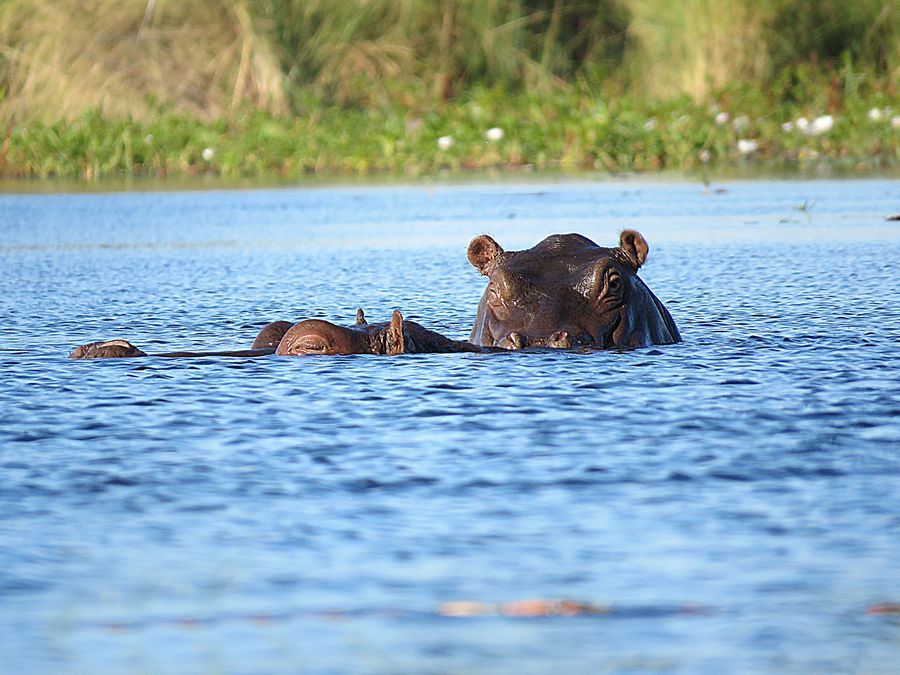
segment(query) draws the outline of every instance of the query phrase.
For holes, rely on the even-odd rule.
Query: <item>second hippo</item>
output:
[[[477,352],[483,349],[468,342],[452,340],[415,322],[404,320],[400,312],[395,309],[390,322],[370,324],[366,321],[363,311],[359,308],[355,325],[344,327],[324,320],[312,319],[293,324],[283,321],[272,322],[261,329],[249,350],[197,352],[177,351],[149,355],[129,342],[121,339],[88,343],[75,348],[68,357],[76,359],[119,358],[153,356],[170,358],[216,356],[255,357],[273,354],[294,356],[299,355],[380,354]]]

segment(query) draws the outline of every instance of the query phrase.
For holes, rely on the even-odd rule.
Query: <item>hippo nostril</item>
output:
[[[520,350],[526,347],[526,340],[519,332],[511,332],[504,338],[499,341],[497,345],[498,346],[504,349],[511,350]]]
[[[549,337],[548,346],[555,348],[561,348],[566,349],[572,347],[572,342],[567,331],[559,331],[554,333]]]

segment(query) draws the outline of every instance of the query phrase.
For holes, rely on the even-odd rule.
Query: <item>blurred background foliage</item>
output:
[[[527,168],[606,171],[705,168],[710,162],[764,159],[800,164],[828,160],[860,171],[900,165],[900,12],[891,0],[323,0],[0,0],[0,135],[0,176],[79,176],[203,174],[294,177],[307,174],[387,172],[420,175],[443,169]]]
[[[893,96],[900,78],[900,14],[893,0],[593,0],[191,0],[1,0],[0,5],[0,119],[74,119],[88,110],[100,110],[105,117],[147,119],[167,111],[212,121],[249,106],[277,115],[302,113],[316,105],[426,108],[462,97],[474,87],[491,87],[510,92],[544,93],[574,87],[618,91],[662,101],[685,95],[700,103],[737,84],[779,89],[786,97],[808,71],[829,74],[843,89],[878,88]]]

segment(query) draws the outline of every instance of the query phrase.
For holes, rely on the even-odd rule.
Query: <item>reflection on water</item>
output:
[[[867,606],[900,598],[900,365],[900,287],[896,282],[900,230],[886,219],[900,203],[896,182],[731,182],[725,194],[705,195],[697,185],[640,182],[404,187],[0,197],[0,639],[7,668],[26,671],[341,672],[519,671],[526,662],[535,671],[890,671],[899,660],[895,618],[866,614]],[[640,229],[651,244],[650,260],[641,275],[677,318],[685,343],[628,352],[477,354],[75,362],[64,359],[71,346],[92,340],[125,337],[146,350],[244,348],[269,320],[317,317],[350,324],[359,305],[372,320],[385,320],[393,310],[457,339],[467,336],[484,282],[464,259],[469,238],[487,231],[510,250],[531,245],[552,232],[577,231],[610,245],[624,226]],[[571,599],[613,609],[607,613],[527,619],[496,613],[465,619],[441,615],[444,602],[471,600],[490,605],[534,597]]]

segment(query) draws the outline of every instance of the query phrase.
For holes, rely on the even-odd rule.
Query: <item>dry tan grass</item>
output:
[[[634,17],[629,28],[630,44],[629,62],[637,80],[651,97],[670,97],[684,92],[697,101],[705,99],[709,92],[732,82],[763,79],[767,74],[770,65],[764,29],[773,12],[772,3],[737,0],[686,0],[676,3],[669,0],[622,0]]]
[[[280,42],[285,51],[284,60],[291,79],[300,86],[310,86],[342,103],[367,102],[396,93],[397,89],[417,88],[444,97],[474,80],[532,85],[552,78],[536,56],[534,46],[537,36],[531,29],[546,17],[546,12],[527,12],[524,4],[515,0],[296,0],[273,0],[273,17],[280,28]]]
[[[814,3],[803,0],[681,0],[618,0],[631,15],[626,53],[630,74],[648,96],[665,98],[685,93],[698,101],[705,100],[710,93],[732,83],[763,81],[775,71],[803,62],[817,61],[836,69],[850,65],[884,77],[886,83],[896,82],[900,66],[900,11],[893,0],[820,0]]]
[[[285,109],[284,79],[277,60],[268,43],[255,28],[245,1],[194,0],[188,4],[177,0],[7,0],[0,10],[0,55],[6,94],[0,105],[0,116],[7,119],[47,118],[55,119],[76,117],[88,109],[100,108],[105,115],[146,118],[162,107],[205,119],[217,118],[245,101],[276,112]]]
[[[846,70],[866,70],[890,83],[900,71],[900,14],[892,0],[822,0],[814,4],[801,0],[465,0],[75,0],[0,0],[0,120],[72,118],[98,108],[105,116],[144,119],[163,111],[175,111],[211,121],[247,104],[276,113],[288,112],[288,90],[297,113],[307,100],[351,106],[429,106],[479,85],[544,92],[566,87],[567,83],[601,79],[633,85],[635,92],[653,100],[686,93],[699,102],[728,84],[761,81],[793,64],[821,60],[833,65],[840,56]]]

